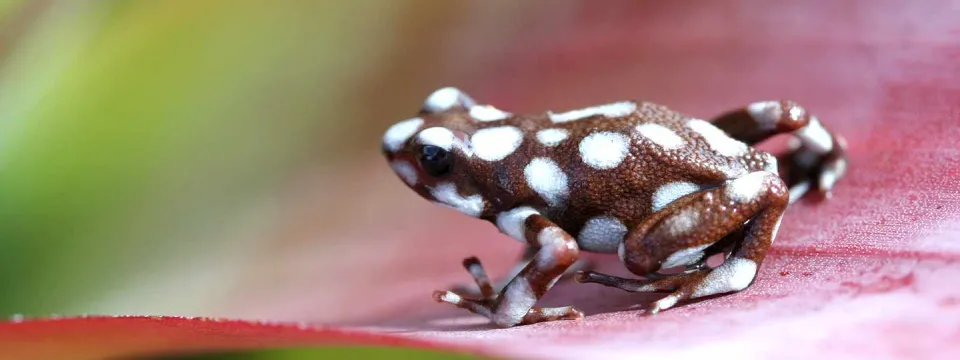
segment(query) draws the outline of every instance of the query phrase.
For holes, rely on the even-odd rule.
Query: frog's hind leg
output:
[[[791,133],[794,137],[788,152],[778,158],[785,179],[791,190],[791,202],[795,201],[813,188],[828,198],[836,182],[844,175],[848,162],[845,148],[846,144],[843,138],[825,128],[818,118],[793,101],[783,100],[779,101],[759,101],[721,115],[713,120],[713,124],[734,138],[751,145],[756,144],[778,134]]]
[[[765,171],[758,171],[739,178],[731,180],[716,188],[688,195],[674,202],[631,231],[621,245],[620,253],[624,264],[633,273],[642,276],[656,273],[670,266],[697,265],[693,270],[679,275],[641,280],[626,279],[590,272],[579,272],[576,279],[580,282],[591,282],[635,292],[672,292],[651,306],[650,314],[669,308],[680,301],[743,290],[751,285],[768,249],[772,243],[789,200],[788,190],[780,177]],[[713,245],[729,240],[733,242],[730,256],[719,266],[713,269],[699,265]],[[737,237],[734,233],[743,228],[743,237]],[[726,248],[727,243],[713,249]]]

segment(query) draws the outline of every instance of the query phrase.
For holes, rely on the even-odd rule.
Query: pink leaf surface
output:
[[[432,207],[407,192],[381,159],[371,157],[369,176],[393,185],[398,197],[383,202],[400,206],[386,222],[403,225],[399,230],[358,230],[356,236],[386,239],[375,244],[337,247],[336,258],[315,259],[308,286],[277,287],[235,303],[231,311],[258,318],[325,323],[368,332],[477,349],[496,355],[527,358],[651,358],[659,354],[673,359],[728,355],[743,358],[959,358],[960,350],[960,117],[960,1],[907,2],[903,1],[811,1],[605,2],[605,6],[580,5],[564,22],[539,21],[531,14],[526,29],[481,67],[466,90],[480,100],[517,112],[569,109],[628,98],[655,101],[703,119],[756,100],[788,98],[803,104],[848,141],[851,165],[829,202],[801,201],[788,210],[776,241],[754,285],[743,292],[687,304],[652,317],[640,315],[637,307],[657,298],[589,284],[561,283],[547,295],[544,305],[576,305],[587,313],[586,319],[495,330],[481,318],[430,300],[430,292],[470,280],[458,264],[465,256],[478,255],[495,276],[503,273],[518,254],[519,247],[486,224],[438,209],[416,223],[417,212]],[[614,257],[598,256],[601,271],[628,276]]]

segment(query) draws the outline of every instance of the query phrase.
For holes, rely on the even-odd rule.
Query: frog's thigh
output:
[[[759,171],[726,182],[719,187],[690,194],[674,202],[628,233],[619,251],[624,265],[634,274],[645,276],[668,268],[696,264],[702,260],[705,250],[731,233],[743,227],[747,220],[753,218],[786,195],[786,188],[776,175],[765,171]],[[751,246],[759,262],[773,237]],[[737,247],[742,250],[744,241],[758,242],[749,232]],[[786,204],[773,210],[777,222]]]

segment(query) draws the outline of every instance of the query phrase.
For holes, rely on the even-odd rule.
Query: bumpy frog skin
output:
[[[583,312],[571,306],[552,308],[535,307],[538,300],[566,273],[585,266],[579,259],[581,251],[618,254],[625,268],[643,279],[628,279],[587,271],[577,271],[575,278],[580,283],[596,283],[634,292],[668,292],[667,296],[651,304],[646,312],[654,314],[685,300],[740,291],[750,286],[776,234],[786,207],[812,189],[827,196],[847,167],[843,140],[829,131],[800,105],[790,101],[760,101],[722,115],[710,122],[690,117],[654,103],[623,101],[576,110],[520,116],[477,102],[458,89],[447,86],[429,95],[416,117],[396,123],[385,132],[381,149],[397,175],[412,189],[426,199],[496,225],[502,233],[528,245],[518,265],[499,287],[492,285],[476,257],[463,261],[479,288],[479,294],[462,291],[437,291],[433,298],[487,317],[500,327],[583,318]],[[779,158],[751,146],[777,134],[792,134],[790,151]],[[706,258],[722,253],[725,261],[714,269],[706,265]]]

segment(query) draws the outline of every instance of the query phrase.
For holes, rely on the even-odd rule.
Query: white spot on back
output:
[[[704,255],[703,250],[704,250],[713,244],[711,243],[680,250],[667,257],[662,264],[660,268],[661,270],[681,266],[686,266],[694,264],[700,260]]]
[[[484,201],[481,195],[477,194],[466,197],[461,196],[453,183],[446,182],[438,185],[431,190],[431,194],[436,200],[438,204],[451,208],[472,217],[479,217],[483,210],[484,206]]]
[[[740,156],[747,152],[748,148],[746,144],[732,138],[712,124],[706,121],[698,119],[694,119],[687,122],[690,128],[702,136],[713,150],[724,156]]]
[[[407,184],[412,186],[417,183],[417,173],[415,168],[407,161],[400,160],[396,160],[391,163],[391,165],[396,174],[398,174]]]
[[[498,161],[510,155],[521,145],[523,138],[523,134],[520,129],[512,126],[503,126],[478,130],[471,138],[472,147],[476,156],[484,160],[491,161]]]
[[[536,136],[539,142],[546,146],[550,147],[555,146],[559,144],[568,137],[568,131],[565,129],[554,128],[552,129],[547,129],[541,130],[537,132]]]
[[[452,149],[457,140],[451,130],[441,127],[432,127],[419,132],[417,139],[420,144],[437,146],[448,151]]]
[[[670,204],[678,199],[700,190],[700,186],[690,182],[678,181],[666,184],[657,189],[652,198],[652,211],[655,212],[659,211],[665,208]]]
[[[670,129],[658,124],[648,123],[639,125],[635,129],[640,135],[650,140],[664,149],[669,150],[676,149],[684,145],[683,139]]]
[[[478,105],[470,107],[469,112],[470,116],[475,119],[479,121],[496,121],[503,120],[507,118],[513,114],[502,111],[492,106],[488,105]]]
[[[748,114],[754,119],[761,129],[767,130],[771,130],[775,128],[782,114],[782,109],[779,101],[762,101],[758,102],[753,102],[746,107]]]
[[[756,274],[757,268],[757,264],[753,261],[745,258],[731,257],[720,266],[709,273],[704,280],[692,294],[692,298],[707,296],[729,292],[743,290],[752,282]]]
[[[528,242],[525,238],[525,228],[524,224],[527,218],[531,216],[539,213],[531,207],[519,207],[501,213],[497,216],[496,223],[499,230],[503,233],[523,243]]]
[[[429,112],[440,112],[448,110],[458,105],[468,108],[476,104],[473,99],[455,87],[445,87],[435,91],[428,96],[424,103],[423,108]]]
[[[728,184],[725,191],[728,195],[736,201],[744,203],[754,201],[764,190],[764,180],[769,173],[765,171],[757,171],[736,179],[731,180]]]
[[[405,120],[391,126],[385,133],[383,137],[383,143],[390,152],[397,152],[403,145],[423,124],[423,120],[420,118],[413,118],[411,119]]]
[[[573,121],[599,115],[607,117],[620,117],[628,115],[636,111],[637,106],[635,102],[629,101],[618,102],[575,110],[557,114],[548,112],[548,116],[553,122],[558,123]]]
[[[577,241],[581,248],[588,251],[604,253],[612,253],[617,252],[619,247],[628,231],[627,227],[617,218],[610,216],[598,216],[588,220],[580,232]]]
[[[629,138],[623,134],[612,132],[597,132],[587,136],[580,142],[579,149],[583,161],[590,166],[596,169],[610,169],[618,166],[627,155],[629,148]]]
[[[806,146],[821,154],[827,153],[832,151],[833,145],[832,137],[822,125],[816,117],[812,117],[807,126],[796,130],[795,135],[799,137],[803,143]]]
[[[559,166],[552,160],[545,158],[533,158],[524,170],[524,175],[528,185],[532,189],[536,192],[551,206],[557,206],[563,203],[566,199],[568,195],[568,180],[567,176]]]

